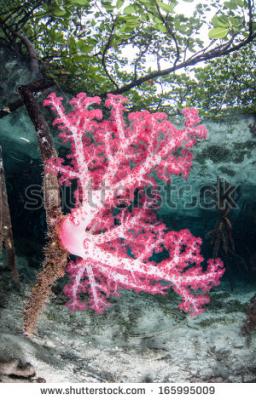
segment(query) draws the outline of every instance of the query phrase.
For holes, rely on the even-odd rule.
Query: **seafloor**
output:
[[[140,295],[125,291],[120,298],[112,299],[113,306],[104,315],[97,315],[90,311],[72,314],[63,306],[64,298],[61,294],[53,298],[46,307],[40,319],[37,334],[30,338],[22,336],[22,308],[30,287],[23,285],[20,291],[14,291],[4,277],[1,281],[0,356],[0,378],[1,382],[26,381],[67,382],[226,382],[256,382],[256,332],[249,335],[243,335],[241,329],[245,320],[246,305],[255,293],[255,286],[237,284],[233,292],[225,283],[211,293],[212,300],[205,313],[198,317],[192,318],[179,311],[177,307],[178,301],[177,297],[170,293],[167,297]],[[26,370],[25,366],[33,365],[35,377],[26,377],[23,373],[16,374],[10,366],[8,372],[2,368],[15,360],[19,360],[11,365],[18,366]]]

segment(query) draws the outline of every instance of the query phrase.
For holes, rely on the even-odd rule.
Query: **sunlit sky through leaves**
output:
[[[206,5],[210,2],[206,0],[195,0],[192,2],[187,2],[181,0],[175,8],[175,12],[178,14],[182,14],[188,17],[192,16],[196,6],[199,4],[206,4]],[[132,71],[134,58],[136,57],[136,49],[129,45],[123,51],[123,55],[128,58],[127,71]],[[205,47],[209,43],[208,32],[210,28],[205,23],[200,32],[200,39],[205,43]],[[153,70],[157,69],[156,68],[156,61],[153,56],[146,60],[146,65]],[[216,8],[207,13],[207,19],[209,23],[216,12]],[[170,66],[168,62],[161,60],[161,67],[162,69],[166,68]],[[131,3],[129,0],[125,1],[124,2],[123,6],[124,8]],[[220,0],[220,4],[224,4],[224,0]],[[185,72],[181,70],[176,72],[178,73]],[[186,71],[190,74],[192,72]],[[189,56],[189,51],[188,54]]]

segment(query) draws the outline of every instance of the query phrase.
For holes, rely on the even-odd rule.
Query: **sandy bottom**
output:
[[[53,298],[46,307],[39,321],[37,334],[30,338],[22,336],[22,306],[30,288],[26,287],[20,294],[10,292],[5,303],[1,309],[0,332],[0,373],[1,371],[1,361],[7,356],[31,363],[35,369],[37,378],[42,378],[47,382],[200,382],[256,382],[256,333],[251,334],[250,339],[241,334],[241,328],[245,320],[245,305],[256,292],[256,286],[242,286],[231,292],[228,287],[219,288],[212,292],[212,301],[205,313],[197,318],[188,317],[178,310],[176,297],[172,294],[168,297],[154,297],[126,292],[119,298],[113,300],[113,306],[104,315],[97,315],[90,311],[72,314],[63,306],[63,297]],[[8,381],[8,376],[2,377],[1,381]]]

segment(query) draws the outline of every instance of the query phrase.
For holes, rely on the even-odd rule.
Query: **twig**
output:
[[[102,57],[101,59],[102,65],[106,74],[109,79],[113,84],[116,88],[118,91],[118,86],[117,84],[111,76],[107,69],[106,60],[107,51],[108,51],[111,45],[112,40],[115,28],[116,19],[115,19],[112,24],[111,31],[109,36],[102,53]]]
[[[173,66],[177,66],[176,65],[180,58],[180,51],[177,38],[175,34],[170,26],[167,22],[163,15],[157,2],[156,0],[155,3],[157,10],[159,16],[165,27],[167,31],[167,32],[173,40],[175,46],[176,52],[176,56],[174,61]]]
[[[128,84],[127,84],[112,92],[114,94],[120,94],[125,92],[135,87],[137,87],[149,80],[154,79],[161,76],[165,76],[170,74],[178,70],[191,66],[198,64],[200,62],[209,60],[221,57],[232,53],[244,47],[251,42],[256,38],[256,33],[250,35],[239,43],[230,47],[230,41],[223,46],[219,46],[207,52],[198,55],[178,64],[160,71],[154,71],[139,78],[134,80]]]

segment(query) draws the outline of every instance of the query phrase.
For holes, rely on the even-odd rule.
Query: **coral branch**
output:
[[[205,304],[209,302],[208,292],[219,283],[224,271],[222,263],[219,259],[209,260],[205,272],[202,267],[203,258],[200,253],[201,239],[195,237],[186,229],[176,232],[167,230],[166,226],[157,220],[152,210],[147,209],[147,201],[143,200],[139,209],[134,206],[134,193],[136,188],[142,188],[150,184],[153,188],[157,188],[157,181],[170,182],[170,175],[181,175],[187,179],[192,165],[192,148],[198,139],[206,138],[206,127],[197,124],[201,121],[196,109],[185,109],[183,113],[185,119],[184,128],[178,129],[170,122],[165,113],[134,112],[125,116],[125,104],[128,100],[122,96],[109,94],[104,105],[110,109],[110,120],[103,120],[102,111],[94,107],[101,103],[98,97],[91,98],[81,92],[69,102],[74,109],[66,114],[61,99],[53,93],[43,102],[57,114],[54,124],[59,126],[61,139],[72,144],[68,162],[57,158],[48,161],[47,169],[58,176],[62,184],[69,184],[74,178],[77,183],[75,208],[58,224],[58,233],[62,246],[70,253],[78,257],[76,262],[71,261],[67,269],[71,281],[65,286],[65,293],[70,299],[67,305],[72,311],[91,308],[98,312],[102,312],[110,305],[107,298],[119,295],[121,289],[165,294],[170,287],[182,298],[180,308],[194,316],[201,313]],[[158,263],[153,261],[152,256],[165,250],[170,256]],[[119,210],[117,201],[128,193],[127,206]],[[82,299],[85,293],[89,296],[88,301]]]

